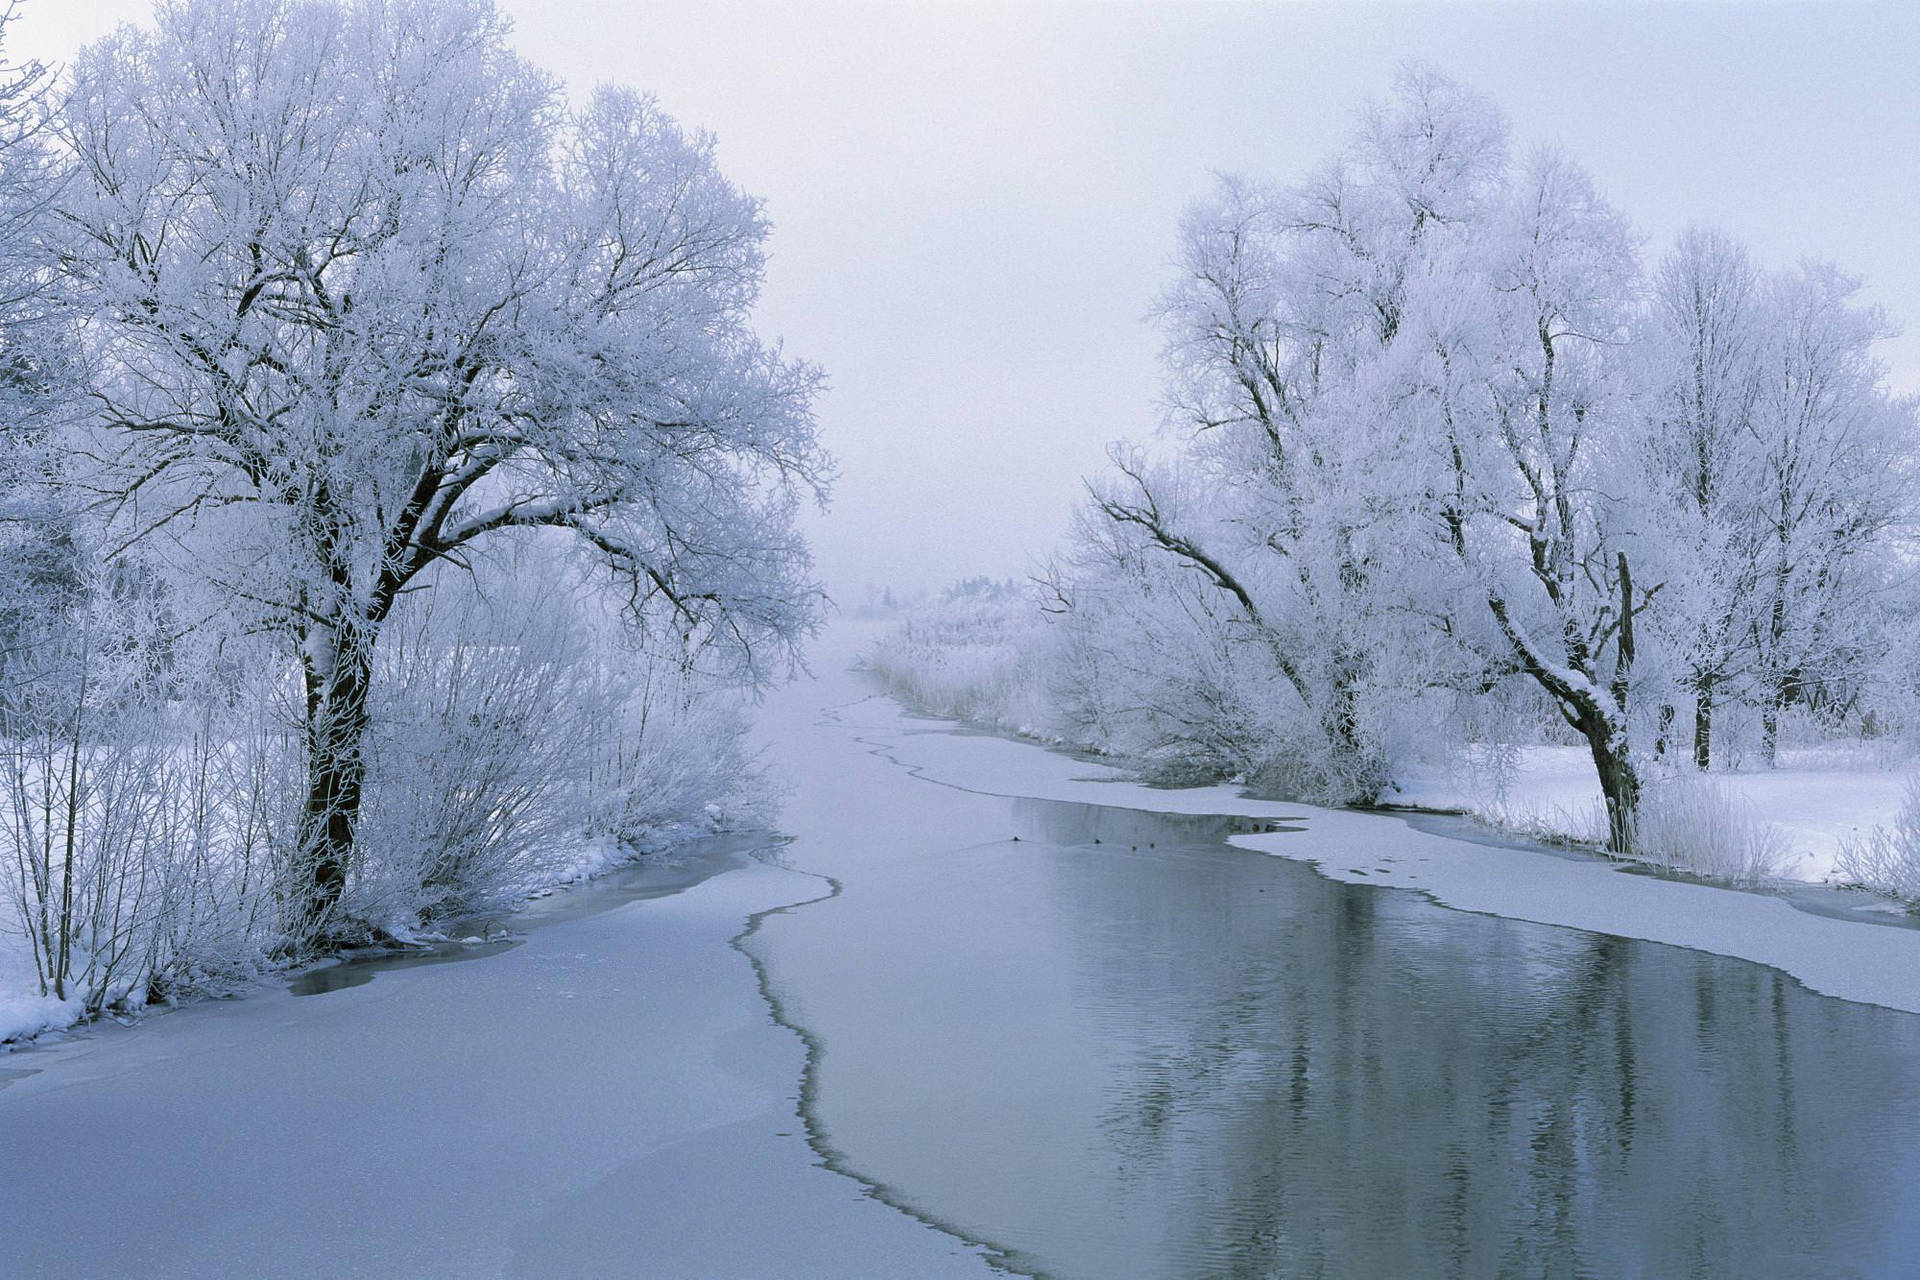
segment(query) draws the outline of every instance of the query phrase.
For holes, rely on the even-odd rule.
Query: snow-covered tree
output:
[[[1816,708],[1842,701],[1880,644],[1874,633],[1889,530],[1913,517],[1913,451],[1916,440],[1915,403],[1888,395],[1872,346],[1890,332],[1881,312],[1852,302],[1860,283],[1824,263],[1806,263],[1769,281],[1755,408],[1747,423],[1754,460],[1755,579],[1751,627],[1764,761],[1774,764],[1781,713],[1794,703]]]
[[[78,585],[70,513],[54,484],[61,466],[56,434],[74,370],[51,290],[49,240],[51,204],[61,181],[61,169],[44,136],[42,108],[49,77],[39,65],[0,66],[0,726],[6,723],[10,664],[18,672],[22,648],[31,643],[30,633],[60,613]],[[14,11],[11,5],[0,8],[0,50]]]
[[[1769,761],[1789,706],[1831,718],[1906,709],[1895,632],[1910,620],[1915,403],[1889,396],[1871,350],[1885,323],[1852,301],[1854,283],[1825,265],[1771,274],[1722,233],[1690,230],[1648,277],[1634,230],[1571,159],[1547,148],[1510,160],[1505,119],[1488,101],[1430,68],[1410,67],[1337,155],[1292,186],[1224,176],[1180,224],[1172,286],[1160,297],[1171,457],[1119,444],[1076,515],[1072,545],[1044,584],[1059,625],[1044,642],[1059,733],[1113,752],[1160,777],[1243,777],[1266,791],[1334,801],[1372,800],[1412,745],[1409,724],[1505,743],[1571,734],[1587,748],[1605,799],[1609,846],[1666,857],[1685,824],[1712,809],[1710,784],[1639,803],[1691,705],[1693,759],[1705,769],[1729,732],[1758,733]]]
[[[1703,771],[1712,765],[1715,715],[1724,695],[1737,694],[1751,654],[1748,621],[1758,570],[1754,506],[1756,474],[1752,427],[1760,390],[1760,342],[1763,331],[1764,280],[1743,247],[1720,232],[1691,227],[1653,272],[1651,306],[1638,348],[1648,372],[1646,454],[1653,523],[1665,543],[1686,550],[1669,565],[1670,597],[1665,603],[1680,630],[1674,640],[1684,666],[1684,684],[1693,697],[1692,760]]]
[[[1403,72],[1394,101],[1367,112],[1350,148],[1296,189],[1274,192],[1231,179],[1183,227],[1180,281],[1163,304],[1175,416],[1190,441],[1185,465],[1205,477],[1205,501],[1167,502],[1145,469],[1126,466],[1094,495],[1097,509],[1212,582],[1259,634],[1327,740],[1377,789],[1384,767],[1361,732],[1360,700],[1370,688],[1404,701],[1430,686],[1465,690],[1516,672],[1533,679],[1591,748],[1614,814],[1614,843],[1627,846],[1639,785],[1630,738],[1636,619],[1654,592],[1632,585],[1633,511],[1615,498],[1636,425],[1624,366],[1637,285],[1636,247],[1626,224],[1570,161],[1545,151],[1510,169],[1504,119],[1483,99],[1428,68]]]
[[[1656,272],[1653,306],[1638,344],[1649,370],[1647,460],[1652,529],[1672,554],[1666,570],[1675,588],[1663,605],[1662,627],[1672,624],[1694,705],[1693,761],[1702,770],[1712,763],[1715,713],[1730,701],[1759,711],[1763,759],[1773,762],[1781,712],[1794,703],[1827,713],[1850,704],[1885,651],[1890,534],[1912,514],[1913,406],[1888,395],[1871,347],[1887,330],[1878,312],[1851,304],[1857,284],[1823,263],[1769,273],[1754,267],[1744,249],[1720,233],[1687,231]]]
[[[618,586],[634,619],[672,632],[700,662],[753,682],[784,669],[821,598],[791,516],[797,502],[821,496],[830,465],[816,442],[809,404],[818,375],[757,339],[749,326],[768,228],[759,205],[721,176],[710,137],[686,133],[644,95],[608,87],[570,108],[556,82],[507,48],[505,19],[483,0],[171,0],[150,29],[123,28],[77,57],[55,123],[78,168],[60,203],[69,231],[67,282],[96,360],[93,487],[107,501],[115,545],[146,544],[211,585],[227,608],[287,637],[302,672],[307,782],[299,842],[308,932],[323,933],[352,865],[376,648],[397,602],[437,564],[468,565],[501,537],[566,535]]]
[[[1556,152],[1540,151],[1523,166],[1475,252],[1432,281],[1422,336],[1437,397],[1438,433],[1429,441],[1447,473],[1446,534],[1519,669],[1534,681],[1590,749],[1607,804],[1611,846],[1628,851],[1641,784],[1632,735],[1636,619],[1659,586],[1636,587],[1626,543],[1630,517],[1615,486],[1632,454],[1635,425],[1619,354],[1628,342],[1637,273],[1634,241],[1625,219],[1601,198],[1588,176]]]
[[[1394,100],[1368,113],[1347,149],[1295,188],[1271,189],[1230,176],[1182,222],[1177,281],[1159,304],[1169,373],[1169,423],[1185,439],[1189,494],[1175,499],[1140,465],[1118,465],[1115,480],[1095,487],[1095,509],[1216,587],[1303,707],[1304,732],[1324,742],[1326,766],[1297,789],[1332,799],[1371,799],[1386,781],[1387,761],[1369,721],[1368,696],[1407,697],[1406,630],[1424,626],[1406,603],[1406,530],[1420,509],[1420,477],[1405,418],[1377,399],[1379,371],[1399,342],[1410,295],[1432,259],[1445,253],[1475,225],[1497,193],[1506,162],[1505,122],[1487,103],[1429,68],[1404,71]]]

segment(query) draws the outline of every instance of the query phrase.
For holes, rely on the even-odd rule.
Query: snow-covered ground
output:
[[[1232,837],[1243,848],[1310,861],[1325,875],[1347,881],[1418,889],[1455,908],[1678,945],[1772,965],[1820,993],[1920,1013],[1920,930],[1838,919],[1799,909],[1778,896],[1624,873],[1604,861],[1464,840],[1419,830],[1400,817],[1249,799],[1230,785],[1165,791],[1131,782],[1121,771],[1007,738],[934,729],[903,716],[897,728],[868,730],[866,740],[918,775],[984,793],[1122,806],[1161,812],[1236,815],[1272,821],[1288,829]],[[1837,797],[1796,804],[1789,786],[1760,789],[1783,813],[1811,823],[1821,814],[1847,815],[1848,823],[1864,820]],[[1559,775],[1542,770],[1541,796],[1573,795],[1572,768]],[[1428,803],[1443,800],[1436,788]]]
[[[40,994],[30,946],[12,903],[0,898],[0,1045],[73,1025],[87,1013],[83,1001]],[[631,860],[633,854],[608,838],[586,840],[539,863],[538,878],[523,885],[528,897],[543,897],[559,889],[603,874]],[[403,920],[389,921],[388,930],[402,939],[411,936],[411,930]],[[677,841],[701,833],[687,831],[668,834],[662,847],[671,850]]]
[[[78,1019],[84,1011],[78,1000],[61,1000],[37,994],[29,955],[21,948],[0,946],[0,1042],[34,1035],[45,1030],[66,1026]]]
[[[1912,773],[1911,768],[1885,768],[1867,752],[1821,748],[1784,751],[1777,770],[1716,773],[1709,776],[1757,819],[1777,827],[1791,850],[1781,874],[1796,881],[1821,882],[1832,878],[1842,842],[1894,821]],[[1584,747],[1529,746],[1520,749],[1501,787],[1492,772],[1468,769],[1414,775],[1402,780],[1393,803],[1427,808],[1464,810],[1498,827],[1579,837],[1604,827],[1599,787],[1591,758]]]
[[[282,991],[195,1006],[124,1031],[109,1024],[0,1057],[0,1273],[8,1277],[178,1276],[695,1277],[988,1277],[988,1266],[964,1244],[868,1197],[858,1184],[821,1166],[796,1111],[805,1045],[770,1018],[749,959],[729,945],[752,913],[820,896],[820,878],[747,859],[681,892],[533,930],[518,947],[471,961],[382,972],[373,982],[302,999]]]

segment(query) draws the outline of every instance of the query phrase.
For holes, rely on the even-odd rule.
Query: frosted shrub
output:
[[[748,743],[750,720],[745,702],[736,692],[715,687],[662,663],[605,710],[606,731],[594,734],[585,809],[588,835],[632,848],[650,848],[670,841],[679,833],[715,828],[765,825],[773,820],[774,789]]]
[[[1122,759],[1155,784],[1181,786],[1239,778],[1261,795],[1318,801],[1373,797],[1379,780],[1355,776],[1275,662],[1270,644],[1222,607],[1216,593],[1186,576],[1173,575],[1147,593],[1101,581],[1060,584],[1073,603],[1051,619],[1015,587],[976,580],[951,588],[941,602],[917,611],[874,646],[866,660],[892,693],[921,710],[1071,743]],[[1359,733],[1371,743],[1379,735],[1365,723]]]
[[[0,780],[0,858],[4,859],[17,920],[31,955],[42,995],[79,1000],[90,1014],[124,999],[142,981],[148,941],[162,909],[169,876],[164,826],[169,771],[164,744],[138,731],[99,732],[76,714],[70,732],[22,734],[6,738]]]
[[[1920,776],[1908,782],[1901,808],[1891,826],[1875,825],[1863,836],[1843,840],[1835,867],[1841,879],[1900,899],[1912,905],[1920,905]]]
[[[1639,855],[1659,866],[1748,885],[1779,876],[1792,851],[1776,826],[1756,819],[1749,807],[1718,782],[1694,776],[1683,776],[1657,782],[1644,792],[1633,832]]]
[[[1251,780],[1272,757],[1273,746],[1295,738],[1284,721],[1287,692],[1275,686],[1260,644],[1212,611],[1213,600],[1174,579],[1158,591],[1132,594],[1138,584],[1093,580],[1065,584],[1073,605],[1059,621],[1047,659],[1045,687],[1069,736],[1135,764],[1151,781],[1169,785],[1210,782],[1237,776]]]
[[[477,913],[503,905],[541,878],[541,860],[566,856],[579,839],[581,821],[571,788],[587,764],[586,719],[596,693],[573,621],[549,600],[526,600],[524,610],[492,609],[471,595],[436,589],[389,629],[380,654],[366,750],[367,778],[351,884],[341,905],[344,916],[403,936],[424,919]]]
[[[146,644],[125,615],[58,620],[37,636],[4,692],[9,711],[0,741],[0,874],[8,913],[0,928],[27,957],[40,995],[75,1002],[85,1016],[184,994],[228,990],[267,968],[284,934],[285,866],[278,805],[291,776],[274,762],[289,759],[287,736],[265,715],[262,691],[247,680],[235,702],[201,699],[184,674],[191,655],[171,650],[175,700],[156,697]]]
[[[0,946],[39,995],[64,1003],[68,1017],[235,989],[294,959],[300,951],[298,827],[305,766],[296,707],[301,681],[284,653],[269,642],[155,646],[129,610],[105,595],[76,617],[51,619],[30,645],[15,644],[0,694]],[[682,829],[710,829],[726,807],[743,814],[761,779],[743,744],[747,724],[740,698],[674,660],[627,650],[558,575],[539,588],[448,586],[409,600],[382,642],[367,748],[367,780],[355,861],[335,918],[339,938],[405,936],[424,924],[507,906],[529,891],[594,870],[629,848],[658,845]]]
[[[175,707],[170,726],[165,802],[157,807],[157,843],[167,855],[147,981],[149,995],[166,998],[230,992],[284,961],[289,911],[299,759],[297,734],[281,704],[287,692],[284,679],[271,671],[249,674],[247,695],[234,705]]]
[[[1017,729],[1031,729],[1048,717],[1041,709],[1040,664],[1037,657],[1042,621],[1037,608],[1014,584],[975,579],[949,589],[941,601],[917,610],[878,642],[865,656],[868,666],[890,690],[912,706],[930,713]]]
[[[595,614],[564,576],[529,573],[479,589],[445,578],[392,622],[382,644],[368,740],[368,773],[352,880],[341,905],[343,918],[373,932],[404,936],[421,924],[492,911],[627,851],[659,845],[681,830],[708,825],[728,809],[743,811],[760,778],[743,744],[748,723],[739,698],[671,657],[621,647],[614,623]]]
[[[1607,841],[1608,829],[1605,805],[1597,800],[1586,804],[1524,803],[1503,796],[1471,810],[1474,817],[1494,828],[1548,845],[1599,845]]]

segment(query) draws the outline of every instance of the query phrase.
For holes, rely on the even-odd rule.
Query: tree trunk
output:
[[[1565,722],[1586,738],[1608,810],[1608,850],[1621,857],[1633,853],[1641,784],[1629,754],[1625,728],[1633,649],[1630,622],[1624,622],[1616,642],[1621,648],[1609,694],[1616,710],[1611,712],[1593,686],[1590,666],[1574,668],[1586,679],[1572,682],[1541,658],[1512,619],[1504,600],[1496,594],[1488,596],[1494,615],[1526,672],[1552,697]],[[1631,587],[1622,557],[1622,586]],[[1626,589],[1622,598],[1631,599]]]
[[[1360,722],[1358,688],[1364,656],[1356,649],[1343,644],[1337,648],[1334,669],[1331,705],[1322,722],[1329,739],[1336,776],[1331,781],[1339,794],[1329,797],[1339,804],[1369,804],[1377,800],[1386,780],[1387,771],[1384,762],[1366,741]]]
[[[1712,720],[1715,707],[1715,691],[1716,683],[1714,672],[1702,671],[1696,681],[1696,699],[1694,725],[1693,757],[1695,768],[1704,772],[1711,768]]]
[[[1783,533],[1779,565],[1776,569],[1769,621],[1769,640],[1766,667],[1767,672],[1762,709],[1762,757],[1764,766],[1769,769],[1776,768],[1779,721],[1781,712],[1787,704],[1789,676],[1784,658],[1785,638],[1787,633],[1786,602],[1791,575]]]
[[[1602,790],[1608,818],[1608,850],[1616,856],[1629,856],[1635,852],[1635,829],[1641,792],[1641,783],[1636,770],[1605,721],[1584,719],[1579,728],[1587,738]]]
[[[341,653],[333,670],[323,675],[310,664],[307,671],[307,798],[300,825],[301,890],[303,894],[297,936],[308,945],[322,940],[331,926],[352,860],[365,774],[363,747],[367,727],[371,664],[365,653]]]
[[[1631,672],[1636,658],[1634,593],[1629,557],[1623,549],[1617,557],[1620,622],[1616,638],[1616,665],[1609,691],[1617,716],[1603,716],[1588,712],[1579,716],[1580,726],[1588,741],[1594,758],[1608,814],[1609,848],[1617,857],[1633,854],[1641,785],[1628,753],[1625,733],[1631,688]]]

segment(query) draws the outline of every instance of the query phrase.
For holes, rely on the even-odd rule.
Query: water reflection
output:
[[[1231,822],[969,796],[936,815],[949,835],[980,828],[982,844],[921,857],[898,850],[836,899],[775,922],[765,942],[780,998],[820,1040],[816,1116],[837,1157],[897,1199],[1005,1247],[1018,1268],[1059,1277],[1562,1276],[1823,1276],[1905,1274],[1903,1258],[1920,1257],[1916,1092],[1920,1019],[1812,995],[1773,969],[1668,947],[1445,910],[1411,892],[1329,882],[1302,865],[1221,847]]]
[[[1134,1043],[1112,1079],[1104,1134],[1133,1184],[1167,1188],[1185,1204],[1189,1253],[1209,1275],[1840,1275],[1894,1209],[1885,1166],[1861,1160],[1860,1125],[1898,1125],[1908,1143],[1916,1045],[1912,1019],[1810,996],[1775,970],[1620,939],[1445,912],[1412,895],[1283,874],[1287,887],[1266,910],[1212,915],[1204,955],[1173,942],[1195,920],[1181,900],[1129,875],[1089,895],[1081,976],[1094,989],[1100,970],[1118,970],[1135,995],[1109,1010],[1108,1026]],[[1172,945],[1151,959],[1105,944],[1114,916],[1135,920]]]

